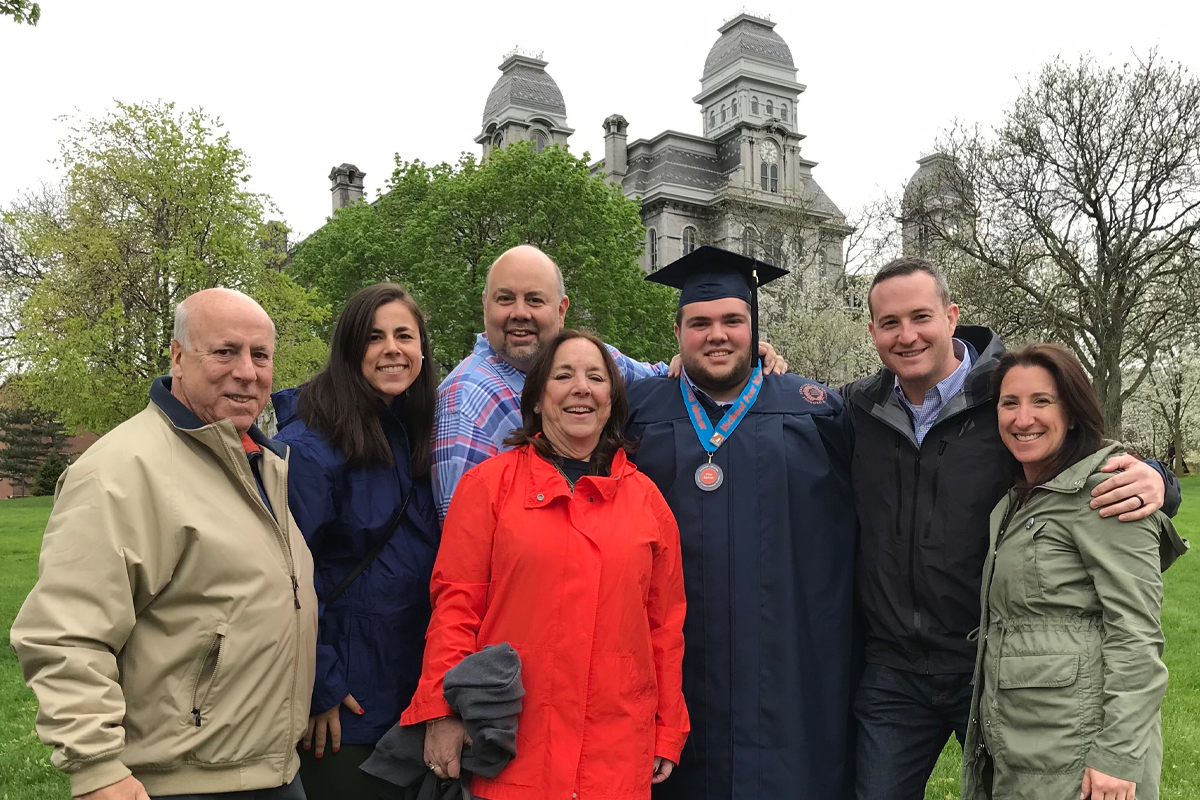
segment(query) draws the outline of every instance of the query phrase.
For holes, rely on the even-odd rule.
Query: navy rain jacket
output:
[[[348,693],[366,710],[362,717],[341,706],[342,743],[373,745],[397,721],[415,690],[421,670],[425,632],[430,618],[429,584],[440,536],[430,478],[411,479],[408,439],[400,420],[390,410],[382,419],[396,465],[348,468],[339,450],[295,415],[297,389],[286,389],[271,396],[280,428],[276,438],[290,446],[288,504],[314,556],[316,592],[322,599],[340,583],[387,532],[388,522],[410,491],[414,493],[400,525],[386,547],[330,607],[320,604],[312,714],[320,713],[340,704]]]

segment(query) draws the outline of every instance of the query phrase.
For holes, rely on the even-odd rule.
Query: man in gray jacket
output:
[[[302,800],[296,745],[306,728],[314,669],[316,610],[311,557],[287,507],[287,449],[268,440],[254,425],[271,391],[274,326],[265,312],[248,296],[225,289],[208,289],[183,300],[176,312],[171,375],[154,380],[147,408],[103,437],[61,476],[42,546],[38,580],[11,627],[11,638],[27,682],[38,698],[38,736],[53,747],[52,762],[71,776],[72,795],[90,800],[124,800],[237,794],[257,800]]]

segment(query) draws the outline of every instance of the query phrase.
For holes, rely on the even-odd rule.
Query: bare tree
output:
[[[1154,430],[1161,431],[1163,441],[1153,455],[1165,457],[1168,447],[1174,447],[1176,462],[1169,465],[1182,475],[1182,459],[1200,437],[1197,425],[1200,421],[1200,349],[1192,345],[1185,347],[1171,347],[1160,352],[1148,372],[1148,377],[1135,397],[1135,401],[1144,406],[1154,418]]]
[[[1091,375],[1110,431],[1121,432],[1123,402],[1147,379],[1157,353],[1178,342],[1196,323],[1200,302],[1200,83],[1180,64],[1166,63],[1152,51],[1146,58],[1113,68],[1086,56],[1072,63],[1056,58],[1022,91],[1000,126],[991,132],[960,128],[947,133],[942,149],[956,159],[959,169],[946,172],[943,190],[958,202],[960,215],[927,215],[932,234],[964,259],[950,265],[977,287],[971,297],[996,317],[1016,323],[1007,327],[1059,339],[1073,349]],[[1139,364],[1125,381],[1122,365]]]

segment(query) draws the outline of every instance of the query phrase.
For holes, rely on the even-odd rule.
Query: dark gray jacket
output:
[[[495,777],[516,754],[516,730],[524,692],[520,676],[520,658],[508,642],[486,647],[465,658],[445,674],[443,694],[445,699],[461,718],[472,743],[462,748],[461,767],[464,773]],[[426,724],[421,723],[407,726],[393,726],[379,741],[374,752],[359,768],[376,778],[376,788],[382,797],[397,800],[456,800],[464,796],[460,780],[439,780],[425,763],[423,753]]]

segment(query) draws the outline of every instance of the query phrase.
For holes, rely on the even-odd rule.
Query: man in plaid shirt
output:
[[[462,361],[439,386],[436,414],[437,428],[433,453],[435,489],[440,517],[444,519],[453,492],[461,476],[475,465],[506,449],[502,443],[512,430],[521,426],[520,402],[526,373],[543,344],[552,340],[561,330],[569,303],[557,265],[536,247],[522,244],[503,253],[492,266],[483,298],[486,333],[479,335],[473,353]],[[640,363],[609,347],[627,384],[646,377],[668,375],[668,365]]]

